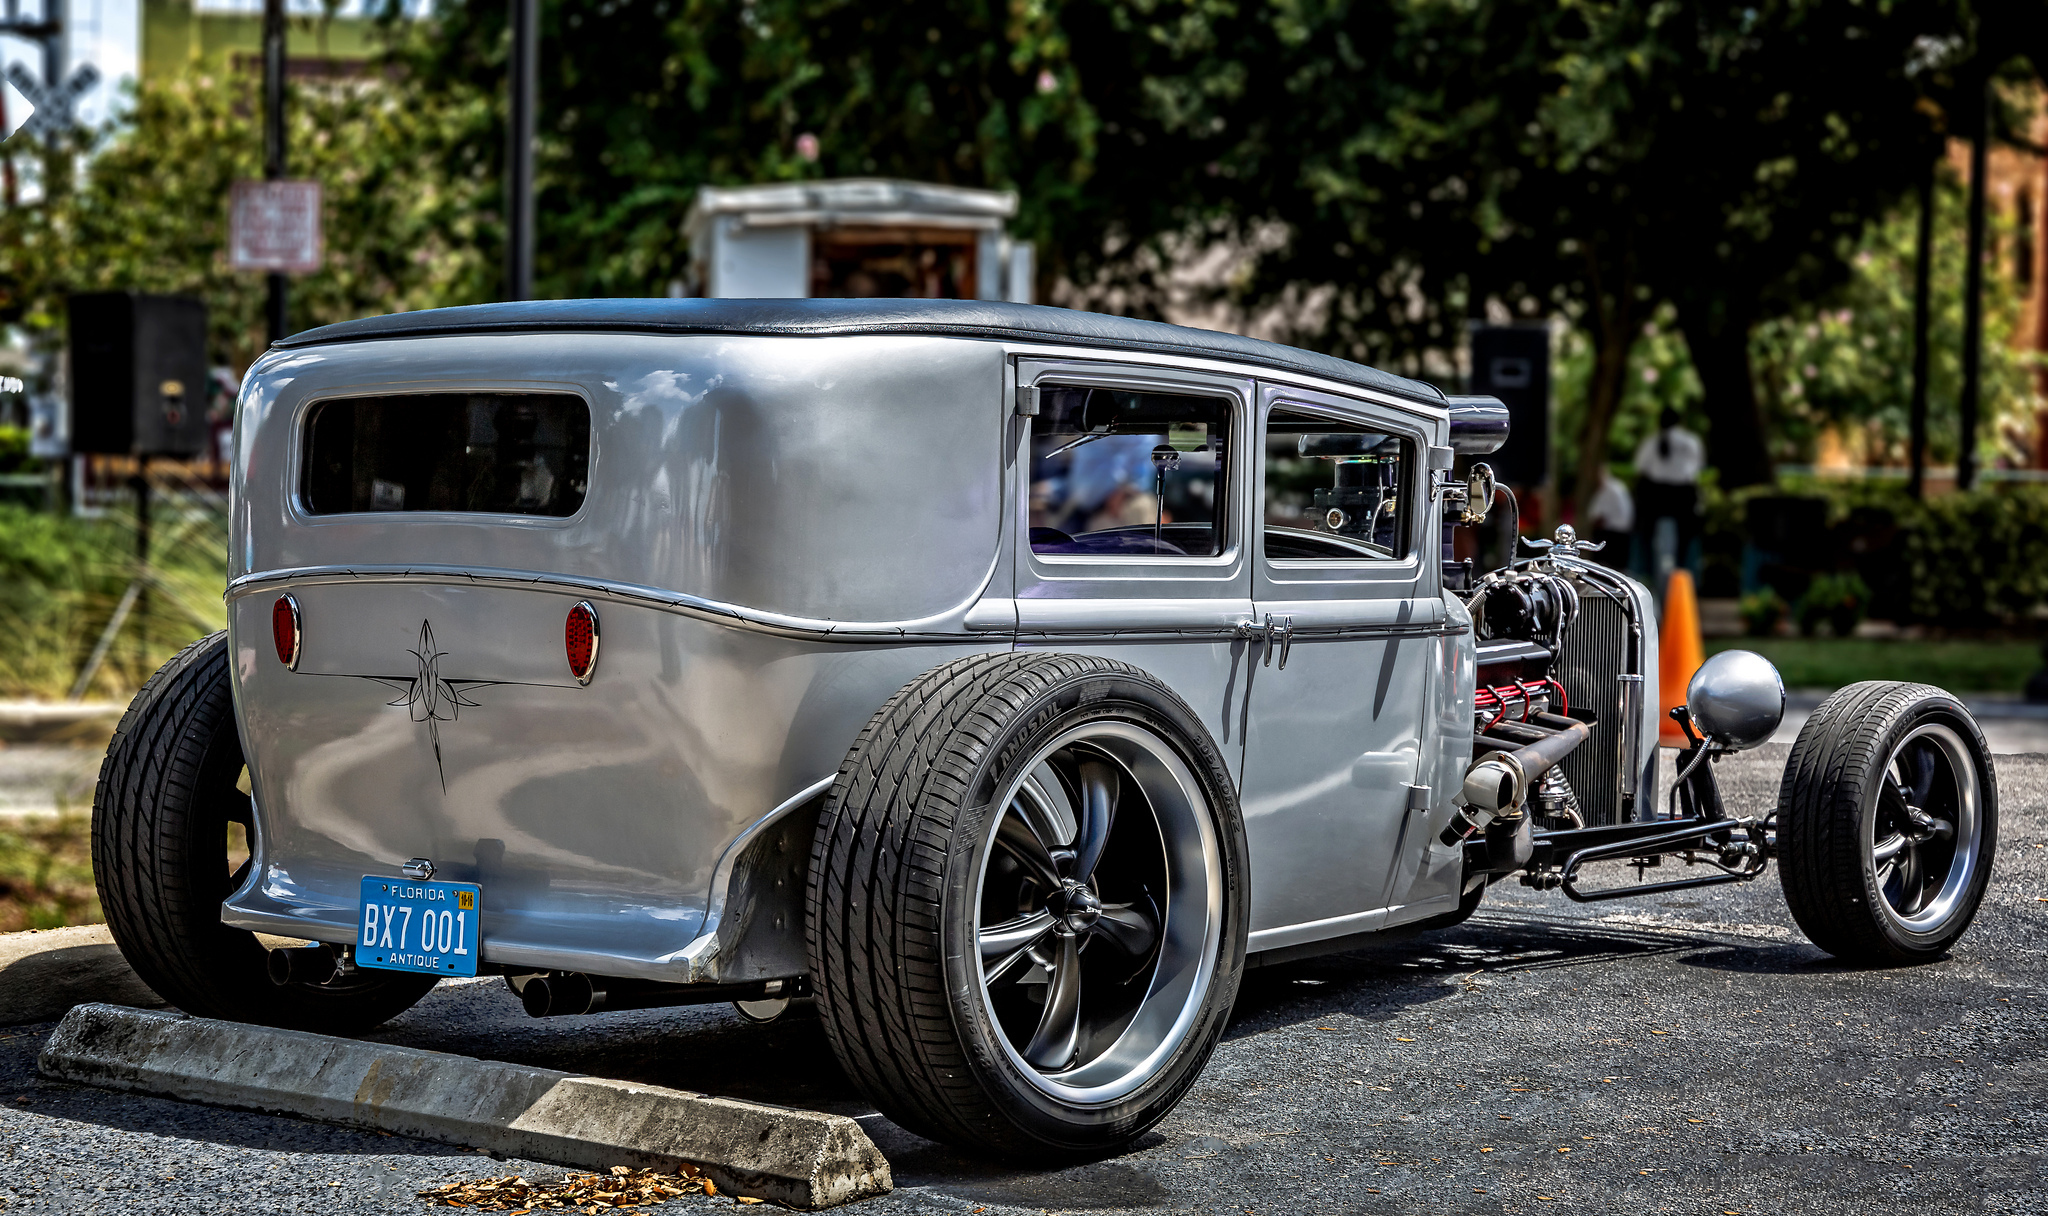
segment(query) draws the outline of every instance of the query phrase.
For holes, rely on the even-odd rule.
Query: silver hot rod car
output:
[[[1247,966],[1354,946],[1362,934],[1457,924],[1503,879],[1585,901],[1757,878],[1775,858],[1794,917],[1821,949],[1868,964],[1936,957],[1967,929],[1989,880],[1998,802],[1983,740],[1962,704],[1930,686],[1866,682],[1836,693],[1802,728],[1774,807],[1725,806],[1713,761],[1771,737],[1784,710],[1777,672],[1747,652],[1719,654],[1692,680],[1675,789],[1659,789],[1654,604],[1644,587],[1591,561],[1568,531],[1491,571],[1452,558],[1454,530],[1510,506],[1481,460],[1507,433],[1503,408],[1337,359],[1228,335],[1056,309],[971,301],[619,301],[504,304],[362,319],[281,341],[248,374],[234,437],[229,629],[190,646],[151,679],[120,724],[94,800],[95,866],[110,927],[137,973],[188,1012],[345,1033],[392,1018],[445,976],[502,975],[536,1017],[723,1000],[760,1019],[812,1000],[844,1070],[891,1119],[928,1136],[1019,1157],[1106,1152],[1138,1137],[1188,1090],[1220,1036]]]

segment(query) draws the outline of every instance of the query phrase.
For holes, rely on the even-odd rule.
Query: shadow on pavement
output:
[[[1262,968],[1247,973],[1226,1040],[1341,1013],[1374,1021],[1390,1021],[1411,1007],[1449,998],[1482,974],[1566,968],[1707,950],[1812,957],[1806,947],[1731,947],[1705,927],[1697,933],[1619,926],[1530,921],[1481,913],[1455,929],[1386,941],[1345,953]]]

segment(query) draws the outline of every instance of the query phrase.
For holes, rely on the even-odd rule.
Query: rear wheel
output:
[[[252,846],[255,840],[252,800],[240,787],[244,760],[232,706],[225,632],[192,643],[149,679],[122,718],[103,764],[94,801],[92,840],[95,878],[110,929],[124,956],[143,981],[171,1004],[196,1015],[334,1033],[355,1033],[369,1029],[415,1004],[436,983],[433,977],[361,971],[325,985],[271,982],[267,951],[253,933],[221,924],[221,902],[246,880],[254,858],[230,854],[231,826]]]
[[[1089,656],[1007,654],[959,660],[928,673],[883,706],[852,750],[822,814],[812,860],[808,910],[812,974],[828,1034],[846,1070],[890,1118],[927,1136],[1019,1157],[1087,1155],[1121,1148],[1170,1112],[1208,1059],[1233,1003],[1244,955],[1243,832],[1230,780],[1200,721],[1169,689],[1137,669]]]
[[[1945,692],[1926,685],[1868,681],[1837,692],[1807,721],[1792,751],[1781,786],[1777,839],[1781,878],[1793,916],[1816,946],[1846,960],[1858,962],[1913,962],[1939,957],[1969,928],[1988,884],[1996,839],[1997,791],[1988,749],[1966,708]]]

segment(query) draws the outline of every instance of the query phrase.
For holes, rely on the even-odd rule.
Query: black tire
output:
[[[1788,759],[1779,796],[1777,847],[1782,885],[1795,920],[1813,943],[1844,961],[1862,964],[1914,963],[1942,957],[1969,928],[1988,885],[1996,846],[1997,788],[1987,745],[1967,709],[1950,694],[1928,685],[1875,681],[1856,684],[1834,693],[1805,723]]]
[[[1244,832],[1235,793],[1221,756],[1193,711],[1160,681],[1129,665],[1087,656],[1008,652],[967,658],[937,667],[901,690],[873,716],[848,754],[823,810],[811,857],[806,908],[810,974],[829,1039],[845,1071],[888,1118],[926,1137],[1029,1161],[1101,1155],[1126,1146],[1167,1114],[1195,1081],[1225,1027],[1243,970],[1247,914]],[[1062,975],[1081,993],[1084,945],[1093,949],[1088,992],[1109,1003],[1117,981],[1094,978],[1131,957],[1155,959],[1126,1027],[1069,1036],[1069,1062],[1046,1071],[1025,1061],[1011,1015],[1023,983],[986,974],[985,884],[1018,874],[1007,818],[1021,801],[1016,785],[1072,758],[1045,750],[1073,738],[1082,752],[1094,746],[1090,733],[1128,732],[1200,791],[1169,817],[1162,798],[1129,771],[1104,804],[1097,841],[1114,836],[1111,815],[1139,845],[1114,856],[1140,858],[1151,841],[1179,840],[1194,823],[1208,860],[1175,871],[1183,878],[1201,869],[1207,922],[1185,912],[1194,902],[1152,902],[1151,945],[1095,944],[1094,928],[1071,929],[1085,896],[1064,904],[1043,943],[1079,942],[1045,968],[1045,1023]],[[1119,1044],[1144,1043],[1140,1029],[1168,1025],[1161,1008],[1179,1011],[1145,1058],[1158,1065],[1093,1091],[1115,1096],[1087,1102],[1063,1095],[1060,1079],[1102,1075],[1111,1051],[1083,1056],[1107,1037]],[[1198,949],[1203,988],[1172,989],[1159,980],[1166,951],[1186,960]],[[1060,866],[1086,853],[1093,803],[1082,794],[1083,811]],[[1102,895],[1124,862],[1077,870],[1081,880]],[[1192,887],[1169,875],[1160,879],[1160,900],[1188,901]],[[1106,922],[1135,905],[1097,903]],[[1072,1026],[1081,1026],[1083,996],[1075,996]],[[1207,925],[1197,948],[1186,925]],[[1098,842],[1094,859],[1112,855]]]
[[[220,904],[246,877],[248,862],[232,873],[227,864],[227,827],[238,822],[253,836],[253,807],[237,786],[245,764],[230,695],[228,636],[223,632],[192,643],[150,678],[120,721],[102,766],[93,809],[92,848],[96,884],[112,936],[137,975],[166,1001],[193,1015],[349,1035],[365,1031],[408,1009],[435,985],[435,977],[359,971],[330,985],[274,985],[267,976],[267,951],[253,933],[221,924]]]

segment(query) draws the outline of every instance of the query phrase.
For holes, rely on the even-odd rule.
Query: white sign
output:
[[[323,249],[321,217],[322,199],[320,182],[307,180],[245,181],[234,182],[231,198],[229,262],[232,270],[307,272],[320,269]]]
[[[5,110],[0,115],[0,141],[5,139],[26,123],[36,108],[10,83],[0,82],[0,110]]]

